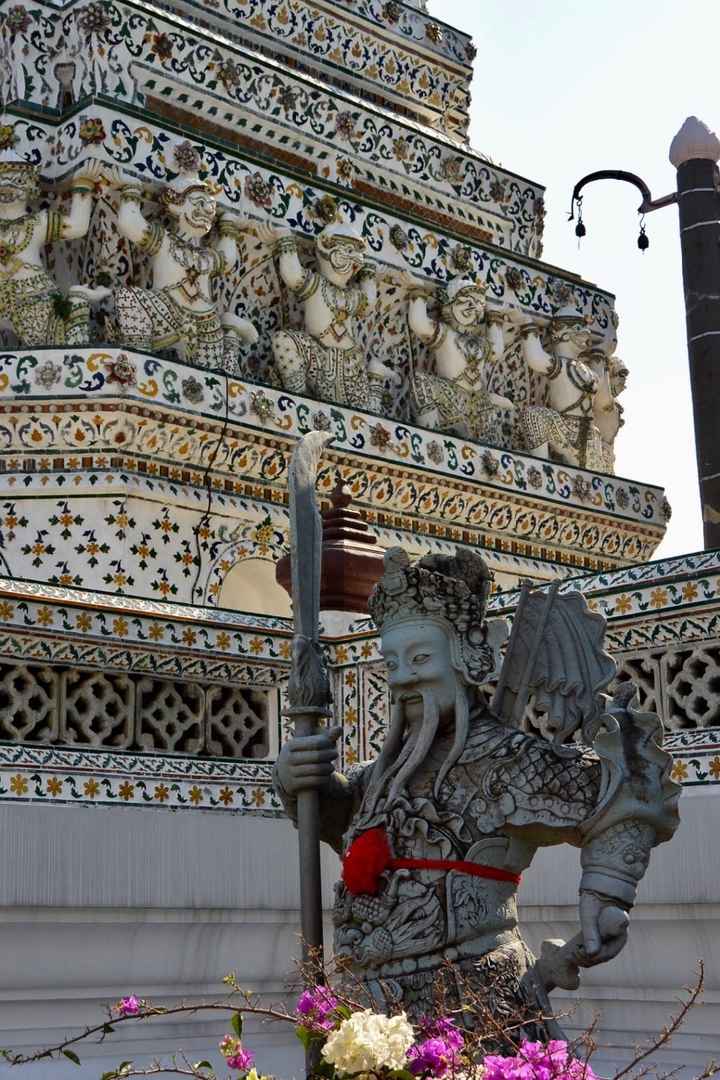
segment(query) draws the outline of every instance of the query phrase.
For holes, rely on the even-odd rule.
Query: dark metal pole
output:
[[[698,474],[705,549],[720,548],[720,197],[717,162],[720,157],[720,144],[715,136],[694,118],[689,118],[673,142],[669,156],[676,169],[688,348]]]
[[[319,796],[316,790],[299,791],[297,798],[297,825],[299,845],[300,890],[303,966],[306,974],[313,982],[323,980],[323,917],[321,860],[319,830]],[[316,733],[319,719],[327,718],[328,708],[307,709],[289,708],[288,713],[294,720],[294,732],[296,736],[308,736]]]

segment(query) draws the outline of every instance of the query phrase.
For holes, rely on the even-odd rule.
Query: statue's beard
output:
[[[366,797],[366,811],[370,813],[378,809],[379,800],[384,796],[384,809],[388,809],[397,798],[405,796],[411,779],[428,757],[440,727],[441,715],[438,699],[430,688],[400,696],[393,702],[389,729],[381,752],[375,764]],[[463,753],[469,730],[469,702],[466,687],[458,685],[454,709],[454,736],[451,748],[437,771],[433,786],[433,795],[438,799],[444,779]],[[408,726],[406,711],[407,698],[422,696],[423,713],[421,722]]]

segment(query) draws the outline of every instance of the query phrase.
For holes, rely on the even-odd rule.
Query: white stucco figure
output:
[[[245,223],[233,215],[217,211],[217,190],[195,173],[181,173],[162,191],[161,200],[171,220],[171,227],[146,221],[141,208],[143,196],[140,185],[116,175],[115,181],[119,189],[118,231],[150,257],[153,287],[148,289],[124,285],[114,290],[116,314],[121,342],[126,347],[154,351],[174,346],[182,360],[208,368],[226,368],[235,374],[240,341],[255,344],[258,333],[249,321],[220,311],[213,297],[213,279],[230,273],[238,259],[238,236]],[[212,244],[203,242],[217,220],[219,238]]]
[[[29,207],[39,194],[38,168],[7,148],[0,155],[0,322],[9,325],[22,346],[30,347],[61,344],[85,344],[88,340],[89,309],[86,300],[73,287],[65,298],[44,266],[43,252],[44,246],[63,240],[82,238],[88,231],[96,183],[102,178],[102,164],[94,159],[89,159],[77,169],[71,182],[72,201],[68,213],[48,209],[34,212]]]
[[[603,471],[605,463],[601,436],[595,421],[595,398],[598,388],[598,378],[584,360],[593,344],[588,322],[570,306],[565,306],[551,320],[546,335],[551,351],[546,351],[541,341],[541,328],[536,321],[528,322],[521,312],[513,312],[513,320],[519,323],[525,359],[530,369],[544,376],[546,381],[545,404],[527,406],[519,413],[519,426],[526,448],[535,455],[546,458],[554,457],[572,466]]]
[[[357,343],[356,332],[357,322],[367,317],[376,304],[377,294],[374,263],[366,258],[366,243],[355,224],[340,216],[322,229],[315,242],[317,269],[302,266],[294,236],[288,231],[265,224],[255,227],[260,238],[273,246],[279,260],[281,279],[303,305],[304,330],[283,330],[273,334],[273,351],[277,370],[283,386],[288,391],[374,412],[382,412],[384,390],[397,380],[395,373],[377,358],[368,358]]]
[[[616,355],[618,318],[613,312],[603,335],[587,355],[587,362],[597,379],[597,390],[594,400],[594,420],[601,437],[604,466],[604,471],[612,474],[615,470],[615,439],[624,422],[623,415],[623,407],[617,399],[625,389],[628,371],[621,359]]]
[[[501,359],[504,351],[504,316],[501,311],[488,309],[486,302],[486,286],[469,278],[456,278],[441,293],[442,304],[440,318],[435,320],[429,316],[427,308],[428,288],[408,278],[409,324],[413,333],[429,347],[434,359],[434,370],[413,372],[413,395],[417,422],[426,428],[501,445],[508,445],[512,430],[513,403],[509,399],[487,390],[487,364],[492,358]]]

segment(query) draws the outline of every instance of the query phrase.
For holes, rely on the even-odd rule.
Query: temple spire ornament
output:
[[[669,151],[669,160],[676,169],[687,162],[694,160],[705,160],[716,162],[720,161],[720,140],[714,132],[704,123],[694,116],[690,116],[686,119],[677,133],[672,140]]]
[[[383,573],[383,551],[359,511],[352,506],[352,495],[339,476],[330,497],[330,505],[321,511],[322,529],[321,577],[319,611],[341,611],[367,615],[369,594]],[[291,593],[291,558],[286,555],[276,563],[276,580]]]

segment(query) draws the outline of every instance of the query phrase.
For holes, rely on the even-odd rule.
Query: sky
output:
[[[544,260],[573,271],[615,294],[620,323],[618,352],[631,372],[623,399],[626,423],[616,440],[617,475],[664,486],[674,514],[656,557],[688,553],[702,548],[684,313],[677,209],[674,205],[647,215],[645,222],[651,248],[643,255],[637,248],[639,192],[632,186],[604,180],[585,189],[583,213],[588,235],[579,243],[567,218],[572,188],[579,177],[603,167],[628,170],[644,178],[655,199],[676,189],[676,173],[668,159],[670,141],[688,115],[696,115],[714,130],[720,130],[720,6],[716,0],[604,0],[599,5],[565,0],[429,0],[430,14],[471,34],[478,50],[472,92],[470,139],[473,147],[488,154],[495,162],[547,186]]]

